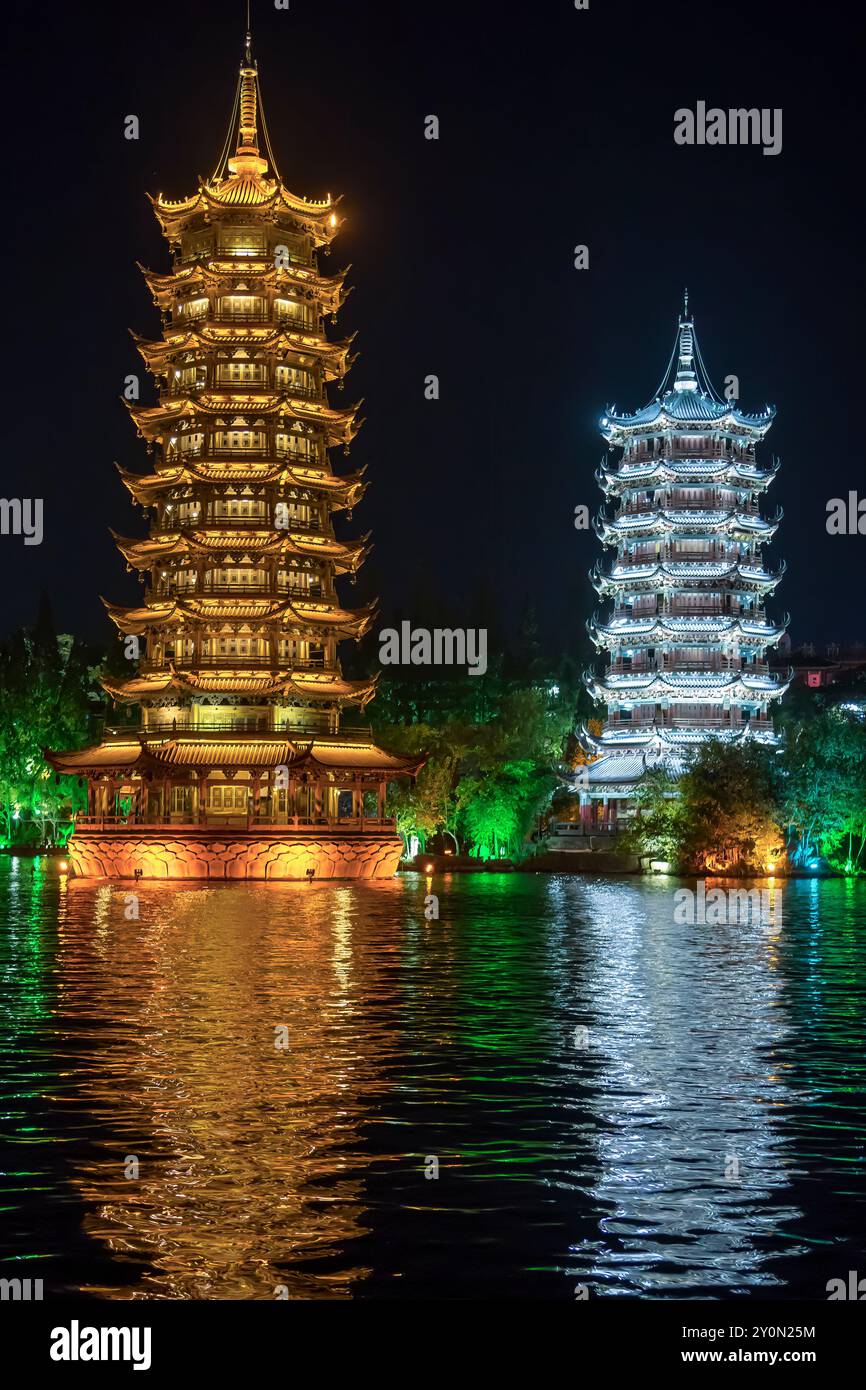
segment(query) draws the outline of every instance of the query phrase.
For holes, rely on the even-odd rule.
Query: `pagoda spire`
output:
[[[721,403],[721,398],[713,385],[703,361],[696,333],[694,315],[689,309],[689,292],[686,286],[683,292],[683,306],[678,318],[675,341],[667,367],[653,399],[659,401],[672,392],[680,393],[689,392],[702,395],[717,403]]]
[[[253,175],[267,173],[268,161],[261,156],[259,147],[258,123],[260,99],[257,65],[252,56],[252,38],[248,22],[245,38],[244,55],[240,70],[238,98],[237,102],[238,120],[235,155],[227,161],[231,173]]]

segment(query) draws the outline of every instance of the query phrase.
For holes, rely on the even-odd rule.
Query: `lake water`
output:
[[[825,1297],[826,1280],[865,1270],[866,1174],[863,1025],[866,1000],[866,885],[842,881],[790,883],[779,922],[690,927],[674,922],[674,881],[529,875],[468,876],[433,880],[440,920],[424,919],[425,879],[414,876],[374,884],[137,885],[138,920],[128,885],[69,883],[55,864],[0,858],[0,1003],[3,1175],[0,1275],[43,1277],[46,1298],[78,1290],[101,1298],[272,1299],[280,1285],[294,1298],[534,1297],[572,1300],[580,1283],[595,1297],[704,1298]]]

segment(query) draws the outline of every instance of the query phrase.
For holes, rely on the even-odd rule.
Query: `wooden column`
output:
[[[384,820],[385,812],[386,790],[386,781],[380,781],[378,785],[377,800],[377,810],[378,818],[380,822]]]
[[[167,825],[170,822],[171,810],[171,780],[167,778],[163,779],[162,818],[162,822]]]
[[[255,772],[252,777],[252,813],[254,822],[257,820],[260,812],[261,792],[261,775]]]
[[[197,816],[199,824],[205,824],[207,815],[207,774],[199,771],[197,783],[198,788],[197,799]]]

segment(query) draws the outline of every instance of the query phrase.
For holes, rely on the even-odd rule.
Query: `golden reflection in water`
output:
[[[292,1297],[346,1297],[368,1271],[351,1263],[352,1242],[364,1233],[365,1191],[362,1175],[371,1155],[360,1156],[363,1120],[391,1088],[382,1065],[393,1045],[390,1009],[374,1008],[391,951],[384,946],[358,893],[394,894],[390,882],[349,889],[303,884],[197,886],[137,884],[138,908],[126,887],[73,884],[74,930],[62,909],[58,1009],[67,1017],[88,1021],[75,1062],[80,1102],[88,1112],[98,1159],[77,1164],[72,1179],[88,1208],[84,1230],[119,1258],[148,1266],[146,1274],[114,1287],[87,1285],[86,1290],[108,1298],[273,1298],[279,1285]],[[138,1179],[126,1179],[123,1167],[133,1155],[141,1165]],[[289,1050],[277,1050],[275,1029],[287,1026]]]

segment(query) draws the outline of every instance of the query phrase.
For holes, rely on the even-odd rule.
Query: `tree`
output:
[[[86,741],[94,675],[86,647],[70,636],[55,634],[48,598],[42,596],[34,628],[18,630],[0,646],[0,820],[6,844],[34,829],[40,843],[57,841],[64,809],[82,801],[76,778],[61,778],[59,785],[43,757],[43,748],[81,745]]]
[[[648,855],[661,860],[676,861],[680,858],[683,835],[683,814],[676,781],[664,767],[650,769],[636,791],[636,815],[618,837],[617,847],[625,852],[640,855]]]
[[[688,867],[699,871],[736,866],[764,872],[767,864],[778,859],[784,849],[778,798],[779,771],[775,752],[755,742],[732,743],[711,739],[702,742],[690,757],[679,782],[680,812],[678,819],[678,856]]]
[[[849,845],[842,862],[859,863],[863,849],[863,827],[866,820],[866,732],[859,721],[839,709],[813,703],[806,711],[787,718],[784,725],[784,749],[781,760],[781,815],[792,862],[803,865],[816,858],[830,856],[847,836]],[[858,853],[854,855],[854,837],[859,840]]]

